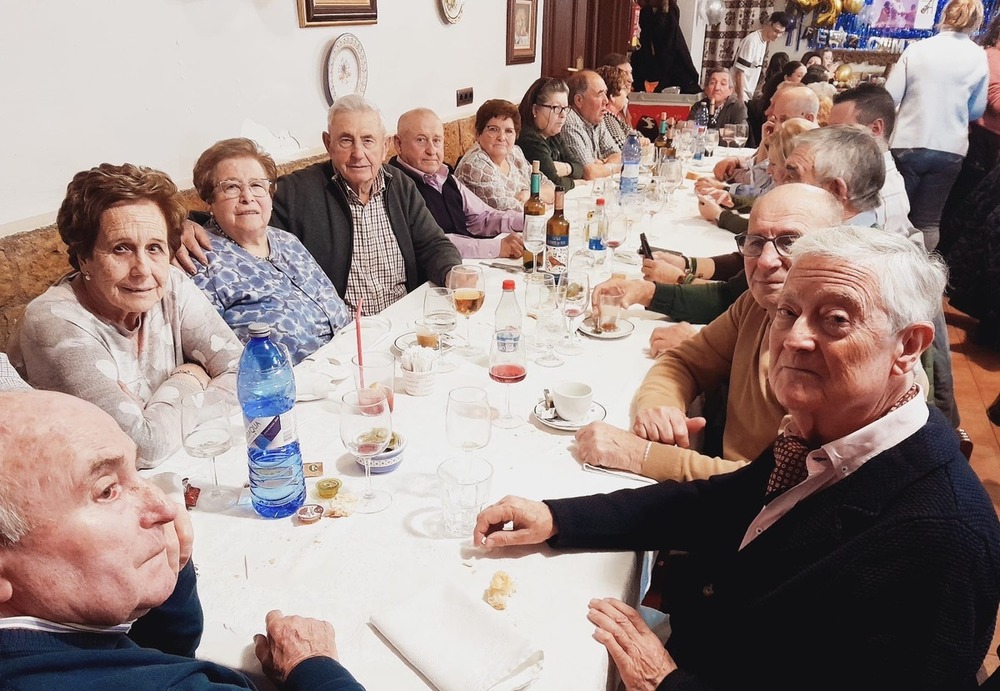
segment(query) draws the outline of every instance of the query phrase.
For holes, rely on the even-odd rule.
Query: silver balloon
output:
[[[705,7],[705,17],[708,24],[712,25],[720,23],[723,20],[725,12],[725,8],[722,0],[708,0],[708,1]]]

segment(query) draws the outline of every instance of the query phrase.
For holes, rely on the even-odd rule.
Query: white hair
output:
[[[915,323],[931,321],[941,309],[942,296],[947,282],[947,267],[939,255],[930,253],[900,235],[875,228],[855,226],[837,226],[818,233],[806,234],[795,242],[791,250],[792,267],[804,257],[822,258],[868,271],[877,281],[880,291],[879,298],[895,333]]]
[[[846,184],[849,203],[859,212],[868,211],[876,208],[880,202],[880,193],[885,181],[885,163],[883,154],[875,138],[869,129],[860,125],[838,125],[811,130],[798,135],[793,141],[794,148],[805,147],[813,154],[813,172],[819,184],[826,184],[840,177]]]
[[[378,108],[376,107],[363,97],[355,94],[350,94],[339,98],[332,104],[328,111],[327,122],[327,126],[328,132],[331,123],[336,116],[342,113],[370,113],[376,116],[382,136],[386,135],[386,129],[382,115]]]

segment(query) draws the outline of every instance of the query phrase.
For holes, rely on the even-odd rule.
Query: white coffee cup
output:
[[[557,384],[553,387],[551,392],[556,411],[560,418],[569,422],[580,422],[588,416],[593,400],[593,392],[591,387],[585,383],[565,381]]]

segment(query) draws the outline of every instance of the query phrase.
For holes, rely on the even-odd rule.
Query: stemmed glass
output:
[[[731,146],[734,140],[735,134],[734,125],[726,125],[721,128],[719,133],[721,140],[725,143],[727,147]]]
[[[710,129],[706,131],[705,140],[705,153],[707,157],[712,157],[720,139],[720,134],[718,130],[714,129]]]
[[[743,147],[748,138],[748,123],[738,123],[733,125],[733,141],[736,143],[737,147]]]
[[[557,343],[563,337],[565,327],[564,318],[561,312],[558,297],[560,292],[565,290],[561,286],[551,288],[551,299],[538,307],[535,335],[536,344],[543,353],[533,361],[537,364],[546,367],[554,367],[564,364],[564,360],[555,353],[554,349]]]
[[[677,158],[683,163],[692,159],[694,154],[694,138],[690,131],[684,131],[675,136],[674,142],[676,151]]]
[[[392,423],[389,405],[383,390],[379,388],[352,391],[344,395],[340,412],[340,431],[342,442],[365,468],[365,490],[360,501],[355,510],[361,513],[374,513],[382,511],[391,504],[392,495],[383,490],[373,491],[371,480],[371,461],[374,456],[386,450],[392,435]]]
[[[457,349],[465,357],[472,357],[481,352],[471,344],[471,316],[477,312],[482,306],[485,294],[485,286],[482,268],[476,265],[457,265],[448,273],[447,286],[452,292],[452,298],[455,311],[466,319],[466,344]]]
[[[489,362],[489,377],[497,382],[505,385],[505,413],[493,420],[493,424],[500,428],[509,429],[523,424],[524,419],[511,413],[509,385],[522,381],[526,375],[526,358],[523,340],[509,331],[496,331],[492,341]]]
[[[423,316],[425,323],[438,337],[438,358],[437,367],[439,372],[449,372],[455,369],[456,365],[450,354],[442,355],[443,340],[446,334],[452,333],[456,326],[457,318],[452,293],[449,288],[431,287],[425,294],[423,306]]]
[[[657,213],[663,209],[664,201],[664,188],[659,179],[654,179],[652,183],[645,189],[642,199],[642,209],[644,213],[648,215],[648,232],[652,233],[653,222],[653,218]]]
[[[199,507],[207,511],[214,512],[222,511],[235,504],[239,496],[238,489],[221,487],[218,482],[216,457],[232,447],[232,432],[230,424],[230,412],[232,408],[232,398],[224,392],[216,390],[207,390],[189,394],[181,400],[181,422],[182,440],[185,451],[190,455],[199,458],[211,459],[213,485],[199,495]]]
[[[681,162],[675,159],[672,159],[661,162],[658,172],[660,183],[666,191],[666,201],[668,205],[670,204],[672,193],[681,186],[683,179],[683,170]]]
[[[557,348],[562,354],[573,355],[580,354],[583,350],[576,332],[585,316],[590,303],[589,277],[587,273],[571,271],[562,276],[561,287],[559,295],[561,311],[566,320],[567,336]]]
[[[467,458],[472,458],[472,451],[484,448],[490,441],[492,425],[492,410],[488,401],[487,393],[483,388],[467,386],[453,389],[449,392],[446,410],[446,433],[449,443],[464,450]]]
[[[545,250],[546,230],[546,222],[539,223],[525,223],[523,234],[523,241],[525,249],[532,254],[532,273],[537,273],[540,260],[539,255]]]

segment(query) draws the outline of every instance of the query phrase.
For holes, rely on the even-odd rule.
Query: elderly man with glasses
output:
[[[737,237],[749,287],[727,311],[691,338],[662,355],[647,374],[635,398],[636,414],[631,432],[601,422],[592,423],[577,432],[578,453],[585,462],[632,471],[659,480],[688,480],[733,471],[760,455],[773,441],[785,411],[767,386],[768,360],[765,347],[770,323],[769,313],[788,271],[790,246],[798,237],[839,224],[844,212],[836,198],[825,190],[810,185],[792,184],[777,188],[761,197],[752,211],[748,233]],[[686,416],[688,408],[697,396],[729,382],[725,430],[722,441],[722,457],[710,457],[690,448],[692,435],[704,429],[706,418]],[[629,285],[648,286],[648,293],[627,295],[626,299],[656,309],[653,283],[630,280]]]

